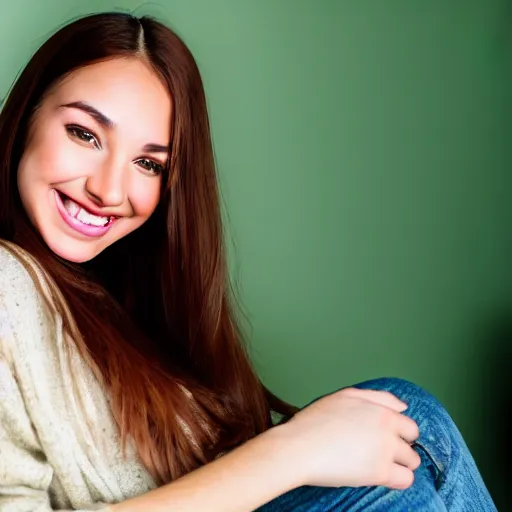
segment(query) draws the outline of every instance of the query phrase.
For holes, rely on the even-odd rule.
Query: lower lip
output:
[[[107,233],[113,224],[113,219],[105,226],[94,226],[85,224],[70,215],[64,205],[60,194],[55,189],[54,191],[57,208],[62,218],[71,228],[80,233],[89,237],[100,237]]]

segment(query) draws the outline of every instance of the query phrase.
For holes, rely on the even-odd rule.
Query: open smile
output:
[[[91,237],[99,237],[104,235],[110,229],[117,219],[117,217],[111,216],[106,217],[94,214],[88,210],[82,205],[76,202],[61,192],[54,189],[56,204],[58,211],[65,222],[76,231],[84,235]]]

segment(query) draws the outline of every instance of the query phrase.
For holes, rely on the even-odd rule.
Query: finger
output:
[[[397,442],[396,450],[395,451],[394,462],[406,467],[413,471],[417,469],[421,463],[421,459],[419,455],[405,440],[399,439]]]
[[[397,464],[393,464],[392,468],[391,468],[389,477],[388,482],[385,486],[392,489],[403,490],[409,488],[413,484],[414,480],[414,474],[411,470],[404,466]]]
[[[407,404],[402,401],[390,392],[377,390],[371,390],[352,388],[345,388],[345,394],[354,396],[391,409],[401,413],[407,409]]]
[[[410,443],[412,443],[418,439],[420,434],[418,426],[416,422],[412,419],[406,416],[401,415],[397,422],[397,432],[401,438]]]

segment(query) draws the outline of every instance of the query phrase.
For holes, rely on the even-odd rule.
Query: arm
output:
[[[287,435],[286,426],[282,425],[265,432],[224,456],[172,483],[138,497],[110,507],[108,512],[145,512],[149,509],[153,512],[167,511],[186,512],[196,512],[208,510],[208,512],[249,512],[278,496],[300,485],[301,481],[299,472],[291,468],[299,468],[298,464],[290,464],[294,455],[285,440]]]
[[[304,485],[359,487],[381,485],[396,489],[405,489],[413,483],[413,472],[421,461],[410,445],[418,436],[417,425],[410,419],[400,414],[407,406],[389,393],[347,388],[315,402],[298,413],[287,423],[274,427],[221,458],[161,488],[108,508],[110,512],[174,511],[179,512],[249,512],[291,489]]]

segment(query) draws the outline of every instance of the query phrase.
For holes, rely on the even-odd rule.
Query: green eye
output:
[[[164,167],[160,164],[152,160],[145,158],[141,158],[134,163],[136,163],[146,171],[156,175],[160,175],[164,171]]]

